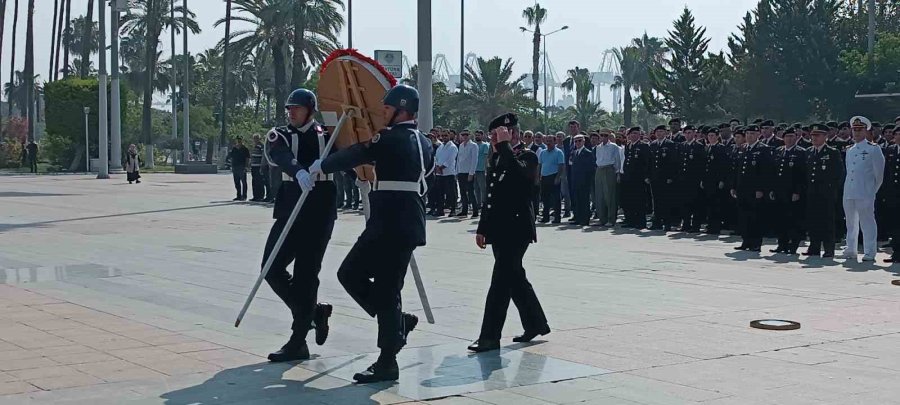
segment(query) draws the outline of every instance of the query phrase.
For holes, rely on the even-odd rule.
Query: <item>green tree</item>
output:
[[[595,103],[590,101],[590,94],[594,89],[593,78],[588,69],[577,67],[573,69],[568,70],[566,79],[561,85],[562,88],[569,91],[575,91],[575,105],[568,108],[566,112],[570,116],[580,122],[584,128],[589,128],[593,125],[603,123],[603,118],[606,114],[606,111],[600,108],[600,103]]]
[[[541,25],[546,21],[547,15],[547,9],[542,7],[536,2],[534,5],[523,10],[523,16],[526,20],[527,26],[534,26],[533,35],[532,70],[532,97],[536,104],[537,101],[538,82],[539,72],[540,48],[541,40]]]
[[[623,99],[623,121],[625,126],[632,126],[634,104],[632,91],[639,91],[641,88],[639,77],[643,68],[641,63],[639,50],[633,46],[626,47],[614,49],[614,54],[618,61],[620,68],[620,74],[614,77],[614,82],[610,85],[611,89],[622,89]]]
[[[511,59],[504,61],[497,56],[487,60],[480,57],[477,60],[477,70],[472,66],[466,66],[466,71],[463,76],[465,86],[463,94],[458,94],[456,107],[459,112],[473,116],[482,127],[486,127],[493,118],[505,112],[511,111],[521,113],[537,106],[537,102],[528,98],[528,90],[521,86],[527,75],[523,75],[513,79],[513,63]]]

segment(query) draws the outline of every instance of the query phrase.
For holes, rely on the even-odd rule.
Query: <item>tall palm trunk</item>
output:
[[[25,66],[26,106],[28,121],[28,138],[30,142],[35,140],[35,111],[34,60],[34,5],[35,0],[29,0],[28,4],[26,28],[26,43]]]
[[[156,58],[158,42],[158,37],[157,8],[154,0],[147,0],[147,20],[145,38],[145,65],[144,83],[142,117],[142,136],[145,141],[145,149],[146,153],[145,164],[149,169],[154,166],[153,148],[152,125],[151,117],[152,111],[153,75],[156,64]]]
[[[274,69],[274,81],[275,89],[274,93],[276,104],[276,125],[283,125],[285,122],[285,109],[286,95],[285,82],[286,70],[284,50],[284,39],[280,39],[272,46]]]
[[[15,78],[14,71],[15,73],[16,49],[16,43],[18,19],[19,4],[19,0],[15,0],[14,5],[14,9],[12,33],[12,47],[10,69],[10,78],[9,82],[11,85],[15,84]],[[8,104],[8,117],[12,117],[12,109],[13,104],[10,99],[10,101]]]
[[[221,119],[221,129],[219,139],[220,148],[226,146],[226,139],[228,116],[228,76],[230,69],[228,61],[231,29],[231,22],[232,0],[226,0],[225,34],[223,47],[222,78],[222,99],[220,119]]]
[[[91,36],[92,32],[94,5],[94,0],[88,0],[88,7],[86,17],[86,22],[83,33],[81,60],[81,64],[79,76],[82,78],[86,78],[89,74],[90,60],[90,48],[92,41]]]
[[[622,86],[623,94],[623,101],[624,105],[623,110],[623,116],[624,124],[627,128],[632,126],[633,104],[632,96],[630,92],[630,86]]]
[[[53,65],[55,47],[56,37],[56,32],[55,28],[57,24],[57,19],[63,17],[59,13],[59,0],[54,0],[53,17],[51,28],[51,39],[49,64],[48,73],[48,81],[53,81],[53,71],[54,63]]]
[[[304,79],[303,74],[303,69],[305,65],[305,61],[302,50],[304,49],[304,37],[306,29],[306,18],[303,4],[294,11],[293,20],[294,35],[293,40],[292,71],[289,90],[293,90],[299,88]]]
[[[59,16],[56,31],[56,43],[52,46],[56,47],[53,52],[54,55],[52,59],[53,66],[52,75],[52,80],[57,80],[59,72],[60,52],[61,45],[63,42],[63,31],[64,23],[65,7],[68,2],[67,0],[61,0],[59,6]]]
[[[533,88],[532,90],[533,94],[533,98],[536,102],[537,100],[539,73],[540,51],[540,44],[541,38],[540,29],[539,25],[536,25],[534,34],[533,39],[533,61],[532,79]]]
[[[71,38],[70,37],[74,34],[71,29],[71,0],[66,0],[65,32],[64,30],[64,50],[63,54],[64,62],[63,60],[64,70],[63,77],[66,78],[71,74],[70,69],[69,59]]]
[[[3,42],[3,38],[5,31],[5,16],[6,12],[7,0],[0,0],[0,55],[2,55]],[[3,133],[2,128],[2,120],[0,120],[0,136]],[[0,77],[2,77],[2,65],[0,65]]]

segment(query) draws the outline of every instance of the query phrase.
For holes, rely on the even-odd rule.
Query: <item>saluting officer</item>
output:
[[[844,167],[839,150],[825,144],[829,126],[822,124],[812,124],[811,129],[811,135],[812,147],[807,151],[806,168],[806,201],[807,229],[809,234],[810,244],[808,250],[802,254],[808,256],[819,256],[829,258],[834,256],[835,240],[835,213],[844,176]]]
[[[331,304],[316,304],[319,281],[318,276],[326,249],[331,237],[336,217],[336,189],[331,176],[311,174],[308,168],[321,157],[329,137],[313,117],[317,109],[317,101],[314,93],[306,89],[297,89],[291,93],[286,103],[289,125],[271,129],[267,135],[266,158],[270,164],[277,165],[283,176],[275,203],[273,216],[276,220],[270,231],[264,251],[263,264],[267,261],[272,249],[286,224],[303,191],[310,194],[292,226],[265,279],[272,289],[290,309],[293,317],[292,334],[289,341],[280,350],[270,354],[267,358],[273,362],[304,360],[310,359],[306,338],[311,324],[315,323],[317,344],[324,344],[328,331],[327,321],[332,311]],[[287,264],[294,262],[293,275],[287,271]]]
[[[893,144],[886,147],[884,151],[885,157],[885,173],[884,182],[882,186],[882,194],[885,207],[889,207],[887,210],[884,223],[887,227],[887,234],[891,236],[892,256],[885,262],[892,263],[900,262],[900,214],[898,214],[897,207],[900,206],[900,126],[892,128],[892,134]]]
[[[864,239],[864,252],[863,261],[874,261],[877,250],[877,226],[874,213],[876,193],[881,186],[884,176],[885,161],[880,147],[867,139],[873,124],[865,117],[857,116],[851,119],[852,133],[854,145],[848,149],[846,157],[846,178],[843,186],[843,206],[845,214],[847,234],[846,239],[847,245],[842,257],[853,260],[857,260],[858,236],[861,229]]]
[[[766,188],[770,187],[772,163],[772,148],[760,141],[760,128],[754,124],[746,128],[746,137],[748,145],[744,153],[739,173],[736,179],[735,188],[731,190],[732,197],[736,198],[740,212],[739,216],[742,223],[742,244],[734,249],[760,252],[763,234],[761,216]]]
[[[467,348],[472,352],[481,352],[500,349],[499,343],[510,300],[515,304],[520,315],[524,330],[523,334],[514,338],[513,342],[528,342],[537,336],[551,333],[546,317],[532,286],[528,281],[522,262],[529,245],[537,241],[533,208],[530,203],[530,190],[538,175],[538,160],[536,155],[521,144],[519,140],[518,117],[511,112],[495,118],[489,125],[493,152],[490,158],[491,168],[488,183],[488,194],[476,232],[476,245],[483,250],[490,243],[495,261],[491,282],[486,301],[484,316],[479,338]]]
[[[352,376],[357,383],[367,383],[396,380],[399,376],[396,355],[406,343],[406,338],[419,322],[415,316],[401,312],[401,293],[405,275],[415,248],[426,244],[424,195],[427,191],[424,178],[434,163],[430,153],[431,142],[415,128],[420,95],[414,87],[398,85],[388,91],[384,98],[384,117],[387,127],[378,132],[369,142],[359,143],[340,151],[313,165],[311,172],[332,173],[347,170],[365,164],[373,164],[377,179],[369,196],[370,214],[364,230],[338,269],[338,279],[354,300],[371,316],[377,318],[379,358],[371,367]]]
[[[680,144],[681,150],[681,164],[678,191],[681,197],[679,202],[682,225],[681,232],[699,232],[703,219],[701,189],[700,184],[705,171],[706,159],[706,148],[698,137],[695,129],[691,124],[683,128],[684,143]]]
[[[667,232],[679,220],[676,202],[676,191],[678,176],[682,164],[679,146],[666,136],[666,126],[660,125],[654,131],[657,137],[657,142],[651,179],[655,221],[653,229],[661,229]]]
[[[774,177],[772,190],[769,194],[770,200],[774,202],[776,215],[775,224],[779,243],[775,249],[770,249],[771,252],[783,253],[795,255],[802,238],[801,228],[803,213],[802,190],[806,181],[805,176],[806,154],[805,150],[797,145],[797,134],[793,128],[789,128],[781,135],[785,145],[777,148],[774,159],[777,170]]]
[[[625,157],[623,166],[621,202],[624,213],[624,219],[623,228],[645,229],[647,222],[647,188],[650,184],[651,166],[651,152],[649,144],[640,140],[641,132],[641,127],[631,127],[627,133],[627,142],[624,153]]]
[[[705,147],[705,159],[702,178],[700,185],[702,196],[703,217],[707,219],[706,233],[716,235],[721,232],[723,221],[723,211],[726,207],[728,195],[726,187],[730,187],[728,181],[730,170],[729,152],[728,148],[720,143],[719,128],[709,128],[706,132],[707,143]]]

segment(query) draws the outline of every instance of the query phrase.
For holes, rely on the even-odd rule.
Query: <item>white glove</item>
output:
[[[308,170],[309,174],[311,175],[324,174],[324,173],[321,168],[322,160],[320,159],[316,159],[310,166]]]
[[[298,184],[302,191],[307,192],[311,191],[314,187],[315,183],[311,175],[307,170],[301,170],[296,173],[296,177]]]

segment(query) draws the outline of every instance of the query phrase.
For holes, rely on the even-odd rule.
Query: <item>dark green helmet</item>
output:
[[[312,114],[317,111],[317,97],[312,91],[302,88],[300,88],[293,91],[289,96],[285,105],[286,107],[297,106],[302,106],[308,108]]]
[[[419,105],[419,94],[417,90],[411,86],[400,84],[390,89],[384,97],[382,104],[392,106],[399,110],[404,110],[413,113],[417,113]]]

